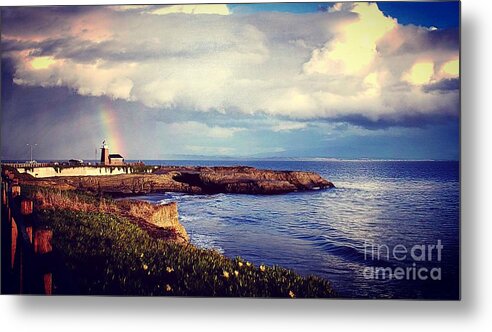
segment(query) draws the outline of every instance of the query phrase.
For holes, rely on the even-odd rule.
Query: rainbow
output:
[[[124,143],[123,136],[120,129],[118,125],[117,112],[114,108],[110,100],[107,100],[99,107],[100,121],[102,128],[103,139],[104,139],[109,147],[111,153],[118,153],[126,157],[124,147]]]

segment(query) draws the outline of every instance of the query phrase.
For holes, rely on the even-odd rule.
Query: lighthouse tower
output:
[[[109,148],[105,141],[105,139],[102,143],[101,152],[101,159],[100,161],[102,165],[110,165],[109,150]]]

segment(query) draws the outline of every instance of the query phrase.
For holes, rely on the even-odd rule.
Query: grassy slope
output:
[[[333,297],[334,293],[329,283],[325,280],[314,276],[303,277],[289,270],[280,267],[256,266],[239,258],[229,259],[215,251],[199,249],[190,244],[182,245],[159,239],[152,238],[148,233],[127,219],[106,213],[74,211],[67,209],[47,209],[40,212],[39,216],[42,224],[54,231],[53,247],[60,255],[64,266],[59,273],[54,275],[55,293],[122,295],[167,295],[190,296],[240,296],[263,297]]]

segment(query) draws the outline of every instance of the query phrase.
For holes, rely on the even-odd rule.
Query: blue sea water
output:
[[[304,275],[314,274],[328,279],[341,297],[362,298],[458,299],[459,295],[459,212],[460,197],[459,162],[455,161],[154,161],[150,164],[215,166],[220,165],[245,165],[268,169],[313,171],[332,181],[337,188],[270,196],[229,194],[197,195],[169,193],[137,198],[160,204],[172,201],[178,202],[180,220],[197,246],[216,249],[230,257],[240,256],[256,264],[278,265],[292,269]]]

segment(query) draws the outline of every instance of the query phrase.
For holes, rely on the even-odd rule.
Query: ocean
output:
[[[459,299],[459,251],[460,199],[459,162],[454,161],[240,161],[147,161],[148,164],[215,166],[222,165],[246,165],[264,169],[313,171],[333,182],[337,188],[272,196],[231,194],[197,195],[170,193],[135,198],[159,204],[177,201],[180,220],[188,232],[192,243],[200,247],[216,249],[229,257],[240,256],[256,264],[278,265],[292,269],[303,275],[315,275],[328,279],[340,297],[355,298]]]

